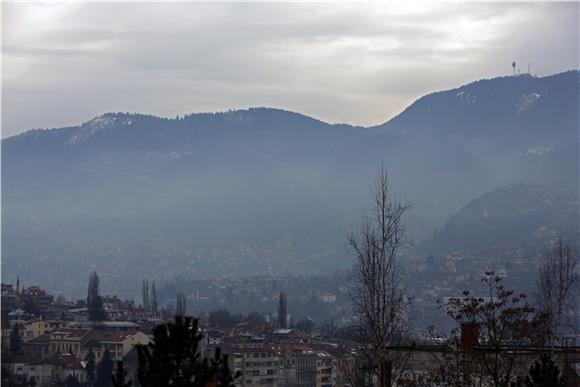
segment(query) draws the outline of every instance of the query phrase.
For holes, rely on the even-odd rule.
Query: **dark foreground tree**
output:
[[[565,387],[565,381],[560,377],[560,373],[558,367],[554,363],[549,354],[543,354],[540,359],[540,361],[536,361],[529,370],[529,374],[526,379],[526,387]]]
[[[89,320],[92,321],[101,321],[105,320],[105,313],[102,299],[100,295],[99,284],[99,278],[95,270],[90,276],[87,294],[87,304]]]
[[[90,347],[89,351],[85,357],[84,362],[85,360],[85,369],[87,376],[87,383],[90,387],[94,384],[95,380],[95,367],[96,369],[95,357],[94,353]]]
[[[10,334],[10,350],[15,354],[19,354],[21,350],[20,324],[15,324],[14,325]]]
[[[81,383],[80,383],[77,375],[71,374],[66,378],[65,383],[65,387],[81,387]]]
[[[96,387],[109,387],[112,385],[113,365],[113,361],[109,351],[105,349],[105,351],[99,365],[97,372],[97,379],[95,383]]]
[[[115,373],[112,378],[112,386],[115,387],[131,387],[132,385],[132,381],[130,380],[126,381],[127,376],[127,372],[124,367],[122,361],[117,361],[117,368]]]
[[[222,355],[220,349],[216,350],[214,359],[201,359],[199,346],[203,336],[199,333],[198,320],[190,317],[176,316],[174,322],[158,325],[153,330],[154,340],[146,346],[137,346],[139,359],[138,378],[140,384],[144,387],[171,386],[180,387],[204,387],[208,386],[223,387],[234,387],[232,374],[228,366],[228,355]]]

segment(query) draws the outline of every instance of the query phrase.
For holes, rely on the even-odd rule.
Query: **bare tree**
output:
[[[578,288],[578,279],[575,273],[577,262],[576,250],[568,245],[564,245],[560,238],[557,249],[544,257],[539,268],[539,277],[537,283],[537,296],[538,309],[545,315],[548,344],[551,347],[556,344],[560,330],[564,328],[569,318],[573,318],[575,309],[576,295]],[[575,321],[572,321],[571,328],[576,329]]]
[[[351,298],[356,319],[357,337],[364,346],[364,355],[367,361],[367,368],[374,373],[379,386],[390,386],[397,378],[397,372],[393,372],[395,367],[396,357],[389,349],[390,345],[396,344],[405,325],[405,315],[406,303],[401,282],[401,273],[397,259],[404,242],[403,238],[405,229],[402,221],[405,213],[411,208],[408,202],[398,202],[392,194],[386,170],[382,166],[373,182],[372,197],[372,208],[364,213],[360,229],[357,234],[351,233],[348,237],[348,244],[356,257]]]

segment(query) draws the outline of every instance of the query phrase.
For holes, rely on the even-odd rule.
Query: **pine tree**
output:
[[[97,375],[96,386],[99,387],[109,387],[112,385],[113,365],[113,361],[110,354],[106,349],[101,360],[97,371]]]
[[[65,387],[80,387],[81,385],[78,379],[78,376],[74,374],[69,374],[65,381]]]
[[[112,386],[115,387],[131,387],[132,385],[132,380],[126,381],[125,380],[127,376],[127,371],[124,369],[122,361],[117,361],[117,369],[113,377],[112,378]]]
[[[143,304],[143,308],[147,313],[149,310],[149,284],[148,280],[144,279],[143,278],[142,285],[142,292]]]
[[[102,299],[100,295],[99,288],[99,279],[96,271],[90,275],[87,296],[87,304],[89,319],[91,321],[101,321],[105,320],[105,313]]]
[[[20,353],[21,349],[20,324],[14,324],[10,336],[10,349],[13,353],[18,354]]]
[[[87,375],[87,381],[89,386],[92,386],[95,380],[95,357],[94,353],[91,348],[88,353],[84,359],[86,363],[85,368]]]
[[[199,344],[203,338],[198,329],[198,320],[190,317],[175,316],[175,321],[157,326],[153,330],[154,340],[146,346],[137,346],[139,359],[138,378],[140,384],[144,387],[171,386],[178,387],[205,387],[209,384],[220,387],[232,387],[234,379],[228,366],[228,357],[217,350],[214,359],[200,359]]]
[[[152,284],[151,288],[150,307],[151,313],[155,316],[156,316],[158,312],[157,295],[155,281],[153,281]]]
[[[537,361],[530,367],[529,374],[526,379],[526,387],[565,387],[565,382],[559,375],[560,373],[558,368],[554,363],[550,355],[546,353],[541,356],[540,361]]]
[[[32,298],[26,298],[24,301],[23,306],[23,310],[27,313],[34,316],[38,316],[40,312],[37,306]]]
[[[177,294],[176,303],[175,315],[178,316],[184,316],[186,313],[186,300],[185,296],[182,291]]]

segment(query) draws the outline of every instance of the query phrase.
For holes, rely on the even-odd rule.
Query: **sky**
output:
[[[333,123],[347,123],[367,126],[381,123],[393,117],[420,96],[435,91],[454,88],[475,80],[512,74],[511,62],[515,60],[522,72],[527,72],[529,61],[532,73],[541,76],[579,68],[579,3],[473,3],[395,2],[385,3],[146,3],[60,3],[2,2],[2,138],[31,129],[77,125],[105,112],[134,112],[173,117],[190,113],[267,106],[295,111]]]

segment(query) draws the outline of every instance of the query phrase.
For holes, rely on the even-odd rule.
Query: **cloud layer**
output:
[[[387,120],[421,95],[435,90],[451,88],[477,79],[509,74],[514,59],[525,72],[530,61],[533,74],[545,75],[578,67],[579,3],[414,3],[407,5],[304,3],[156,3],[92,4],[3,3],[2,138],[32,128],[74,125],[107,111],[128,111],[170,116],[253,106],[273,106],[301,112],[326,121],[370,125]]]

